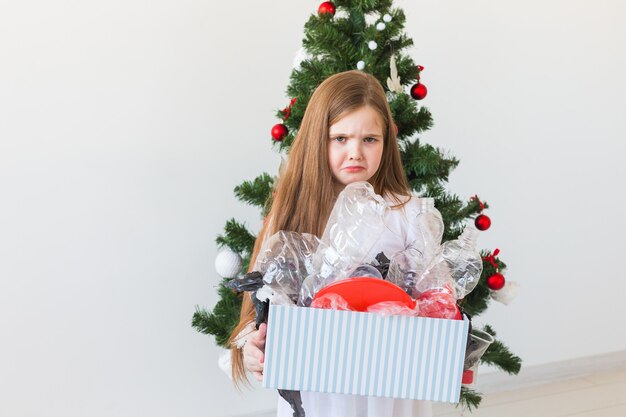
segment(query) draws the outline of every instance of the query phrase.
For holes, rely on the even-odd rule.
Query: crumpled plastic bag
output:
[[[418,296],[417,301],[420,316],[423,317],[462,320],[462,315],[456,303],[456,299],[451,290],[444,288],[435,288],[427,291]]]
[[[280,231],[266,239],[257,257],[254,269],[263,275],[263,280],[276,294],[280,294],[280,298],[288,297],[294,304],[297,300],[300,288],[305,278],[314,270],[312,258],[319,244],[319,239],[312,234],[287,231]]]
[[[416,304],[415,308],[411,308],[405,304],[397,302],[391,301],[384,301],[367,307],[367,312],[378,314],[382,316],[403,315],[408,316],[415,317],[419,316],[419,305]]]
[[[333,293],[324,294],[324,295],[313,300],[310,307],[315,308],[325,309],[344,310],[354,311],[354,307],[353,309],[344,298],[337,294]]]

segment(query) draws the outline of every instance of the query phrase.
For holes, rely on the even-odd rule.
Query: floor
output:
[[[626,368],[589,375],[574,379],[506,392],[502,392],[485,395],[480,407],[471,413],[465,412],[455,406],[446,404],[434,404],[434,415],[438,417],[451,417],[455,416],[476,417],[612,417],[626,417]]]

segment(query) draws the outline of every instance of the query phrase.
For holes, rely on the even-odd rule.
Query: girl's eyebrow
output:
[[[383,134],[375,133],[367,133],[363,136],[366,137],[378,137],[382,138],[384,136]],[[343,133],[330,133],[330,136],[342,136],[346,137],[351,135],[344,133]]]

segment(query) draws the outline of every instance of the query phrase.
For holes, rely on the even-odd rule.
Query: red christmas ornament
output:
[[[272,138],[276,141],[281,141],[286,137],[288,133],[288,129],[284,124],[280,123],[275,125],[274,125],[272,129],[271,130],[271,134]]]
[[[489,217],[483,214],[478,215],[475,220],[475,225],[478,230],[484,231],[488,229],[491,225],[491,221]]]
[[[334,16],[336,11],[336,7],[333,2],[329,1],[324,2],[319,5],[318,9],[318,14],[322,15],[324,14],[328,14],[332,16]]]
[[[487,278],[486,282],[488,287],[492,290],[495,291],[499,290],[503,288],[505,284],[505,278],[501,273],[497,272],[496,273]]]
[[[425,98],[427,94],[427,89],[425,85],[418,82],[417,84],[413,85],[410,91],[411,96],[416,100],[421,100]]]

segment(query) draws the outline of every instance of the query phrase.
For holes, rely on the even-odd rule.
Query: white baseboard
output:
[[[481,375],[479,374],[475,389],[485,394],[506,391],[510,391],[579,377],[616,369],[626,368],[626,351],[619,351],[610,353],[555,362],[526,367],[523,366],[519,374],[512,376],[500,371]]]

